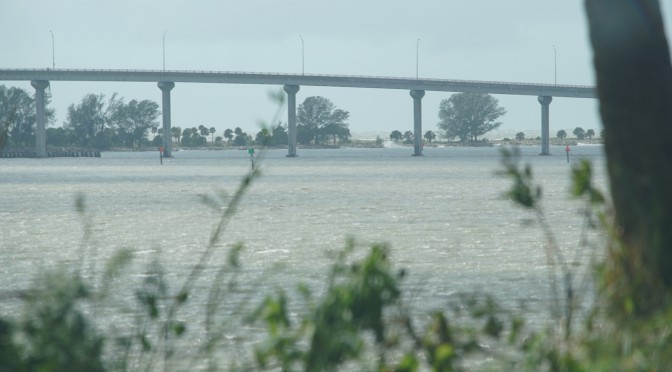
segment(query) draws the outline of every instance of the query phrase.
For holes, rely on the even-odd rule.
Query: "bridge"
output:
[[[288,97],[288,157],[297,156],[296,125],[296,94],[302,86],[318,86],[408,90],[413,99],[414,121],[414,156],[422,156],[422,132],[421,101],[427,91],[458,92],[536,96],[541,106],[541,130],[542,134],[541,155],[549,155],[549,107],[553,97],[590,98],[597,98],[595,87],[567,85],[437,79],[421,79],[390,77],[308,74],[294,74],[238,72],[143,70],[24,69],[0,69],[0,81],[29,81],[36,90],[35,98],[37,123],[36,128],[36,157],[46,157],[45,91],[51,81],[71,81],[148,82],[155,83],[162,92],[162,115],[163,133],[171,133],[170,94],[176,83],[251,84],[268,85],[282,85]],[[171,156],[171,136],[163,136],[164,155]]]

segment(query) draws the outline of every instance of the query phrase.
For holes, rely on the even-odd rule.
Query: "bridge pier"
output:
[[[414,101],[414,151],[413,156],[422,156],[422,141],[423,137],[422,132],[422,116],[421,107],[422,109],[421,101],[425,94],[425,90],[410,90],[410,94]]]
[[[163,126],[162,137],[164,151],[163,152],[163,157],[172,157],[172,130],[171,123],[170,92],[176,84],[172,82],[158,82],[157,85],[162,92],[162,122]]]
[[[549,146],[549,107],[552,100],[552,96],[538,96],[538,100],[541,105],[541,151],[540,155],[550,155]]]
[[[283,89],[287,93],[288,99],[288,153],[287,157],[296,157],[297,155],[296,151],[297,139],[296,116],[296,94],[299,90],[301,86],[295,85],[284,85]]]
[[[36,157],[41,158],[46,157],[46,115],[45,106],[46,102],[45,97],[45,91],[48,86],[49,88],[49,81],[43,80],[32,80],[31,84],[36,90],[35,98],[36,114],[36,129],[35,133],[36,137]]]

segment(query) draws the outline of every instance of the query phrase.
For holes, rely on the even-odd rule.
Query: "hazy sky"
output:
[[[52,31],[54,36],[55,68],[123,69],[162,69],[164,30],[166,70],[199,70],[298,73],[302,70],[302,35],[305,45],[305,73],[415,77],[417,48],[419,77],[429,78],[544,83],[554,83],[557,60],[557,84],[594,85],[592,58],[582,0],[334,0],[194,0],[190,1],[164,0],[0,0],[0,68],[46,68],[52,66]],[[178,84],[172,92],[172,126],[214,126],[220,135],[224,129],[238,126],[252,134],[257,133],[259,120],[270,120],[276,108],[266,94],[281,87],[260,85]],[[314,94],[327,97],[338,107],[350,112],[350,128],[353,133],[373,131],[387,133],[393,130],[412,130],[412,99],[407,90],[309,87],[303,85],[297,96],[297,103]],[[115,92],[126,99],[151,99],[161,103],[161,93],[154,83],[76,83],[55,81],[50,84],[59,127],[66,118],[67,105],[79,102],[86,93],[103,93],[108,97]],[[550,108],[552,136],[561,128],[570,131],[576,127],[600,129],[596,100],[555,98]],[[502,119],[502,132],[523,130],[532,133],[540,131],[540,107],[536,97],[496,95],[508,112]],[[444,92],[427,92],[423,102],[423,131],[436,129],[439,102],[451,95]],[[663,16],[667,22],[672,21],[672,3],[662,0]],[[29,83],[0,82],[4,85],[31,88]],[[286,108],[281,118],[286,121]]]

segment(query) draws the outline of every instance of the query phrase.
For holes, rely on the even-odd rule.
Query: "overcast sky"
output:
[[[302,70],[302,36],[304,41],[305,73],[408,77],[415,77],[417,56],[419,77],[513,82],[554,83],[557,74],[557,84],[595,85],[583,0],[332,0],[194,0],[190,1],[164,0],[0,0],[0,68],[59,68],[106,69],[162,69],[164,33],[166,70],[197,70],[298,73]],[[214,126],[220,135],[224,129],[238,126],[252,135],[259,130],[258,121],[271,119],[276,106],[267,98],[269,91],[281,87],[258,85],[220,85],[178,83],[172,93],[172,126]],[[310,96],[319,95],[330,99],[337,107],[350,112],[350,128],[353,133],[413,130],[412,100],[408,91],[353,88],[331,88],[302,86],[297,96],[297,104]],[[154,83],[77,83],[56,81],[51,83],[52,105],[56,110],[58,127],[66,120],[67,105],[79,102],[86,93],[118,94],[126,99],[150,99],[160,103],[161,93]],[[555,98],[550,108],[552,136],[560,129],[570,131],[576,127],[600,129],[596,100]],[[536,136],[540,130],[540,107],[536,97],[496,95],[500,103],[508,112],[501,120],[504,135],[522,130]],[[423,131],[436,129],[439,102],[451,95],[444,92],[427,92],[423,102]],[[662,0],[663,16],[667,22],[672,21],[672,3]],[[29,83],[0,82],[9,86],[20,86],[33,91]],[[52,31],[55,57],[52,62]],[[286,121],[286,108],[281,119]]]

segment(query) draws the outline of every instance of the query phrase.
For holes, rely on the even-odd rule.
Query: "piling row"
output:
[[[101,157],[100,151],[47,151],[46,154],[47,157]],[[22,152],[0,152],[0,158],[36,158],[36,151],[24,151]]]

